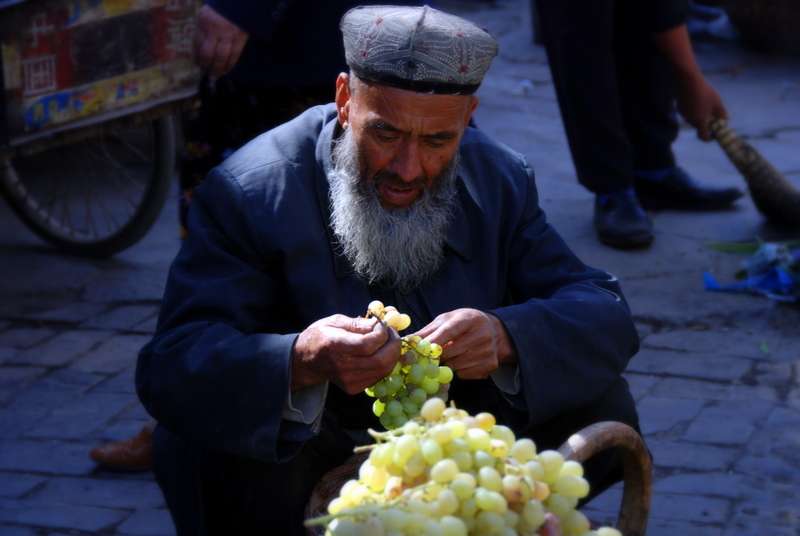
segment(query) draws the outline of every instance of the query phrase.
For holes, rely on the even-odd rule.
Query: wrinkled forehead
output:
[[[357,114],[375,114],[388,117],[398,116],[404,116],[409,118],[416,117],[434,122],[450,121],[461,122],[468,111],[471,104],[477,97],[473,95],[456,95],[432,93],[425,93],[412,90],[402,89],[357,79],[352,86],[354,90],[350,97],[354,99],[353,111]]]

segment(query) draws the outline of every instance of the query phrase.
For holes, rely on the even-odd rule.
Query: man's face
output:
[[[340,124],[346,129],[350,129],[358,150],[362,178],[374,183],[382,206],[388,209],[397,209],[409,207],[451,162],[457,151],[459,143],[477,102],[475,96],[425,94],[357,81],[350,87],[348,74],[342,74],[337,81],[337,94],[336,99]]]

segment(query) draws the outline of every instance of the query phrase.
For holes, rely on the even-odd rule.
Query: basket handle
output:
[[[647,524],[652,490],[652,465],[649,452],[641,436],[631,427],[623,423],[607,421],[591,425],[572,435],[558,450],[566,460],[574,460],[582,463],[595,454],[609,448],[617,448],[622,460],[624,475],[624,484],[620,512],[616,527],[626,536],[644,536]]]

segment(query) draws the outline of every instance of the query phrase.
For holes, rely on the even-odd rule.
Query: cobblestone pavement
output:
[[[494,3],[449,0],[436,6],[464,15],[491,29],[501,41],[501,51],[481,90],[482,100],[475,118],[478,126],[529,157],[538,173],[542,204],[552,222],[584,261],[617,274],[639,324],[643,347],[626,372],[638,402],[646,438],[654,456],[654,490],[648,535],[726,536],[800,535],[800,308],[754,295],[708,292],[703,289],[702,271],[710,271],[723,283],[732,282],[743,258],[707,249],[706,242],[800,239],[800,235],[768,226],[747,197],[728,210],[711,213],[652,212],[657,235],[652,247],[639,251],[617,251],[598,244],[591,226],[592,198],[576,181],[542,47],[532,44],[527,0],[498,0]],[[168,266],[178,247],[177,201],[173,199],[152,231],[139,244],[109,260],[91,260],[58,255],[17,221],[5,204],[0,205],[0,271],[0,458],[0,535],[134,535],[171,536],[174,532],[160,493],[150,472],[114,472],[97,467],[87,455],[99,443],[130,437],[148,420],[133,391],[135,354],[152,333]],[[800,188],[800,58],[757,54],[736,42],[695,40],[699,62],[733,114],[731,125]],[[701,143],[687,127],[674,145],[680,164],[705,183],[745,185],[716,144]],[[612,524],[620,506],[618,487],[598,498],[586,510],[591,517]]]

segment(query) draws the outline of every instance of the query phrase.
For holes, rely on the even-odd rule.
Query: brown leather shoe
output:
[[[138,434],[130,438],[96,447],[90,451],[90,458],[102,465],[121,469],[133,469],[144,470],[150,468],[151,442],[152,432],[148,422]]]

